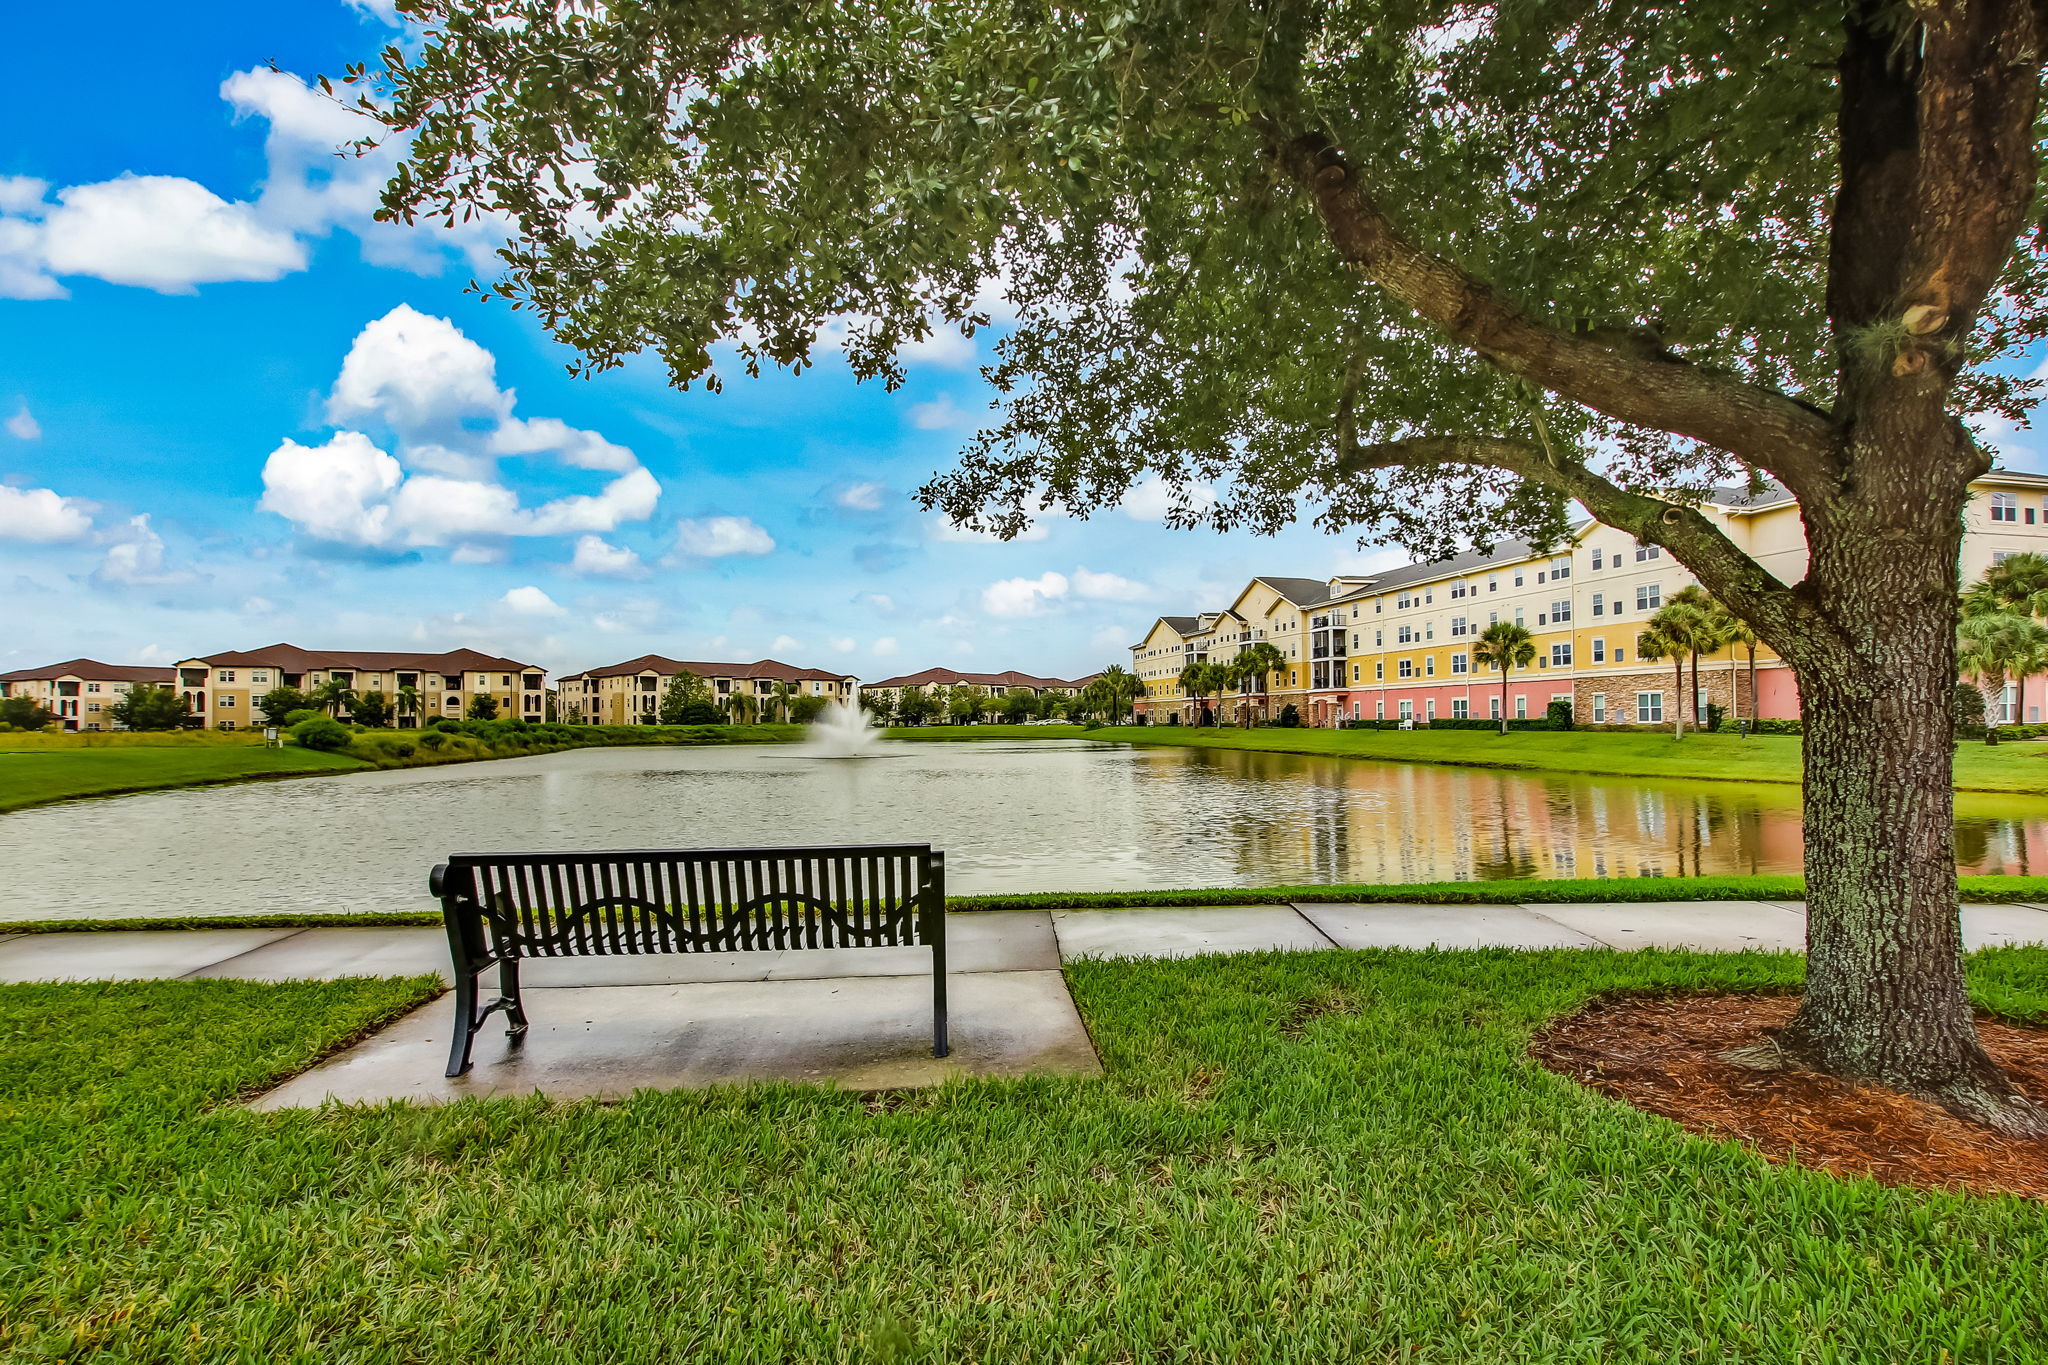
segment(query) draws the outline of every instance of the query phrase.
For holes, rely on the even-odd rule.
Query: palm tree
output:
[[[352,706],[356,695],[350,683],[334,677],[330,677],[311,693],[311,700],[331,715],[338,718],[341,713]]]
[[[1143,690],[1141,680],[1120,665],[1111,665],[1101,673],[1096,681],[1101,684],[1103,696],[1108,704],[1112,721],[1120,721],[1128,714],[1135,699]]]
[[[1489,625],[1481,635],[1473,650],[1475,664],[1496,668],[1501,674],[1500,735],[1508,734],[1508,690],[1510,673],[1515,667],[1529,668],[1535,657],[1536,649],[1530,632],[1520,623],[1501,621]]]
[[[1998,711],[2006,683],[2011,680],[2023,685],[2026,678],[2048,670],[2048,631],[2030,617],[2017,613],[1992,611],[1964,617],[1958,629],[1958,669],[1963,675],[1975,678],[1986,699],[1986,744],[1997,744]]]
[[[789,681],[779,681],[774,684],[772,692],[774,707],[774,713],[784,724],[789,722],[791,711],[791,706],[796,690]]]
[[[1180,671],[1177,680],[1181,692],[1195,701],[1193,721],[1199,727],[1202,714],[1206,709],[1202,704],[1204,698],[1211,694],[1220,684],[1223,666],[1210,664],[1202,661],[1189,661]]]
[[[758,717],[760,710],[759,700],[755,695],[744,690],[736,690],[732,692],[727,701],[727,710],[730,723],[752,725]]]
[[[1262,709],[1270,713],[1269,687],[1271,675],[1286,665],[1286,659],[1273,644],[1262,641],[1242,649],[1231,664],[1239,681],[1256,681],[1261,700]]]
[[[421,721],[422,695],[416,687],[410,685],[399,687],[395,692],[396,709],[402,728],[409,717],[412,728],[417,728]]]
[[[1669,658],[1675,663],[1675,692],[1682,696],[1684,681],[1684,645],[1665,631],[1662,624],[1654,617],[1650,628],[1637,637],[1637,656],[1640,660],[1654,662]],[[1673,707],[1674,737],[1682,740],[1684,731],[1684,716],[1682,700],[1675,698]]]
[[[1724,610],[1701,586],[1691,585],[1674,594],[1659,614],[1676,611],[1685,613],[1678,633],[1690,659],[1692,683],[1690,697],[1696,728],[1704,728],[1704,718],[1699,702],[1701,687],[1699,665],[1702,653],[1710,654],[1724,647],[1726,640],[1720,631],[1717,616],[1726,614]]]
[[[1990,611],[2012,611],[2036,617],[2048,617],[2048,556],[2030,552],[2012,554],[1988,568],[1964,594],[1963,607],[1964,615],[1980,615]]]

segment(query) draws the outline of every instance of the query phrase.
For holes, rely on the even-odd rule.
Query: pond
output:
[[[0,867],[8,871],[0,919],[431,910],[426,874],[448,852],[928,841],[947,852],[949,889],[956,893],[1293,885],[1317,883],[1798,872],[1801,852],[1797,789],[1783,785],[1678,783],[1511,773],[1309,756],[1049,741],[880,743],[869,757],[828,761],[791,746],[584,749],[495,762],[169,791],[27,810],[0,817]],[[2026,872],[2048,867],[2048,799],[1967,796],[1959,799],[1958,864],[1966,872]]]

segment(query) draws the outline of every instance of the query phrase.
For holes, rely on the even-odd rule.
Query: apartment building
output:
[[[1262,680],[1246,680],[1224,697],[1204,699],[1219,718],[1242,724],[1276,717],[1292,703],[1307,725],[1326,726],[1361,719],[1458,719],[1542,716],[1552,700],[1570,701],[1580,724],[1660,724],[1671,720],[1682,701],[1689,721],[1717,704],[1734,720],[1750,716],[1747,649],[1729,647],[1701,660],[1699,695],[1681,700],[1671,665],[1637,658],[1637,638],[1666,600],[1697,580],[1664,551],[1594,521],[1579,525],[1566,544],[1541,552],[1521,542],[1365,577],[1255,579],[1220,612],[1158,617],[1132,651],[1132,667],[1146,687],[1138,708],[1152,722],[1195,721],[1197,701],[1182,694],[1177,676],[1188,661],[1226,662],[1255,642],[1271,643],[1288,662]],[[1965,583],[2014,552],[2048,553],[2048,477],[1996,470],[1975,483],[1960,564]],[[1783,489],[1720,490],[1699,509],[1744,550],[1787,583],[1803,576],[1806,552],[1798,505]],[[1472,647],[1488,625],[1506,619],[1529,629],[1537,652],[1531,667],[1512,671],[1504,702],[1498,673],[1475,666]],[[1790,669],[1761,645],[1757,654],[1757,715],[1786,718],[1798,716],[1797,688]],[[2005,722],[2040,721],[2048,711],[2048,678],[2008,686],[1996,718]]]
[[[738,696],[751,698],[758,709],[771,706],[785,685],[792,695],[820,696],[832,701],[853,701],[859,692],[857,676],[766,660],[749,663],[682,661],[652,654],[566,676],[558,682],[558,703],[563,721],[605,725],[655,723],[662,695],[673,679],[686,671],[708,682],[722,710]]]
[[[892,712],[903,692],[911,687],[920,687],[929,693],[935,689],[959,686],[977,686],[993,696],[1000,696],[1013,689],[1025,689],[1037,695],[1074,696],[1100,673],[1072,680],[1040,676],[1012,670],[1001,672],[967,672],[935,667],[865,685],[860,689],[862,697],[879,697]]]
[[[0,698],[30,697],[56,715],[65,731],[76,732],[118,729],[106,710],[138,683],[168,687],[174,681],[174,670],[167,666],[117,665],[81,658],[41,667],[0,673]]]
[[[360,694],[381,691],[396,709],[396,723],[414,726],[440,717],[463,719],[476,697],[487,695],[495,700],[500,719],[545,720],[547,676],[541,667],[468,649],[439,653],[314,650],[283,643],[256,649],[193,657],[174,665],[171,684],[183,692],[196,724],[229,730],[265,724],[255,701],[276,686],[291,686],[310,693],[334,680]],[[401,698],[417,698],[417,714],[406,713]]]

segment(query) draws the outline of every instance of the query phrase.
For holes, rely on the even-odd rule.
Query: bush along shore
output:
[[[791,742],[803,736],[804,726],[792,724],[645,726],[599,726],[502,720],[439,720],[420,731],[355,729],[322,719],[292,727],[293,738],[305,748],[333,748],[379,768],[398,768],[521,756],[575,748],[636,745],[685,746]],[[318,726],[340,731],[340,745],[331,744],[330,732],[304,733]]]

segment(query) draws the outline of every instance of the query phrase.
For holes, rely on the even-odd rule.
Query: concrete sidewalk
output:
[[[532,1030],[518,1050],[490,1025],[478,1039],[474,1071],[454,1081],[441,1076],[451,1021],[446,999],[436,1001],[256,1100],[259,1109],[536,1092],[559,1098],[619,1098],[634,1091],[762,1080],[801,1080],[860,1090],[927,1085],[955,1077],[1099,1073],[1093,1048],[1058,969],[1063,962],[1092,957],[1176,957],[1249,951],[1384,948],[1688,948],[1708,951],[1795,950],[1803,946],[1803,904],[1746,901],[1457,905],[1359,904],[957,913],[947,922],[953,1054],[942,1061],[929,1057],[929,954],[920,948],[535,960],[522,969]],[[348,976],[447,975],[448,949],[440,928],[161,930],[0,936],[0,983],[135,979],[330,980]],[[2048,942],[2048,907],[1964,906],[1966,947]]]

